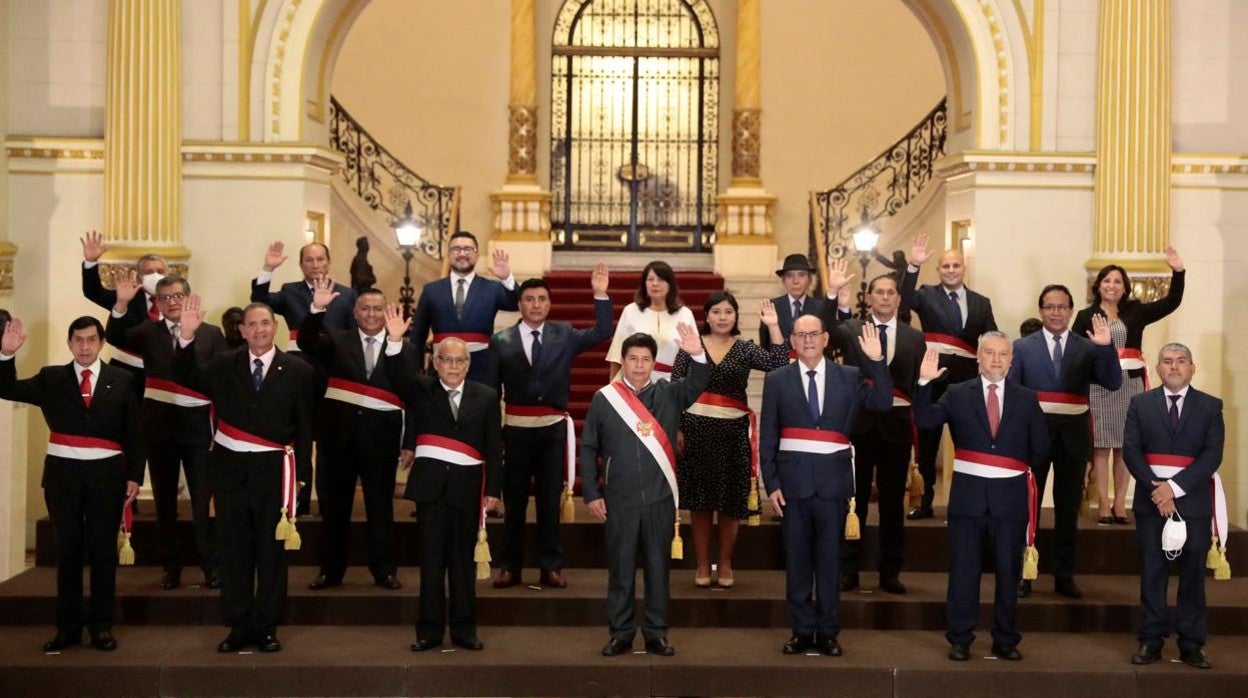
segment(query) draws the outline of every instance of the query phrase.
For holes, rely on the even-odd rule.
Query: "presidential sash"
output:
[[[1210,552],[1209,567],[1215,568],[1215,551],[1222,556],[1224,561],[1227,537],[1229,533],[1226,494],[1220,474],[1215,472],[1211,478],[1213,487],[1212,493],[1214,514],[1212,518],[1212,528],[1213,544]],[[1170,454],[1146,453],[1144,457],[1152,472],[1160,478],[1169,480],[1196,461],[1194,457]],[[1219,577],[1216,573],[1214,578],[1229,579],[1229,565],[1227,565],[1225,577]]]
[[[282,445],[244,431],[221,421],[214,436],[214,443],[234,452],[247,453],[277,452],[283,454],[282,467],[282,484],[281,515],[275,531],[275,539],[285,541],[285,550],[298,550],[301,546],[301,538],[297,530],[295,522],[297,516],[298,488],[295,451],[292,444]]]
[[[503,425],[518,428],[544,428],[563,422],[566,426],[565,454],[565,487],[561,495],[561,509],[560,518],[561,522],[574,522],[574,509],[572,505],[572,491],[575,481],[576,449],[574,421],[568,412],[544,406],[514,405],[507,402],[504,412]]]
[[[1038,575],[1038,552],[1035,547],[1035,534],[1038,521],[1038,493],[1034,474],[1028,464],[1015,458],[957,448],[954,455],[954,472],[982,478],[997,479],[1013,478],[1022,475],[1026,476],[1028,495],[1028,509],[1029,519],[1025,537],[1025,546],[1023,572],[1023,580],[1034,580]]]
[[[123,455],[122,446],[117,442],[108,439],[86,436],[65,434],[53,432],[49,436],[47,455],[74,460],[89,461],[105,459]]]

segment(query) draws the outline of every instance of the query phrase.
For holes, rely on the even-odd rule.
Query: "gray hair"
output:
[[[149,253],[141,257],[136,261],[135,266],[136,269],[141,269],[142,265],[147,261],[155,261],[159,262],[167,268],[168,268],[168,263],[162,255],[154,253]]]
[[[470,360],[471,356],[471,351],[470,351],[467,343],[462,339],[458,337],[447,337],[437,344],[440,351],[441,346],[452,345],[462,346],[464,348],[465,354]]]
[[[1004,340],[1009,344],[1009,338],[1007,334],[1001,331],[995,330],[983,332],[978,338],[977,349],[982,348],[983,345],[986,339],[997,338]]]
[[[1158,363],[1160,363],[1166,352],[1178,352],[1184,354],[1187,358],[1189,362],[1194,363],[1193,355],[1189,347],[1181,343],[1171,342],[1163,346],[1158,353]]]

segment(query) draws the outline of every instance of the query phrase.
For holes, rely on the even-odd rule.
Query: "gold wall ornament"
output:
[[[530,181],[535,180],[536,167],[537,135],[536,129],[538,122],[537,109],[535,105],[509,105],[509,138],[508,142],[509,152],[508,156],[509,180],[519,177]]]
[[[17,246],[6,241],[0,241],[0,294],[9,294],[13,292],[14,288],[14,270],[15,256],[18,250]]]
[[[733,179],[760,179],[761,122],[761,109],[733,109],[733,148],[732,171]]]
[[[1165,297],[1169,294],[1172,277],[1168,274],[1164,275],[1152,274],[1133,274],[1128,268],[1128,273],[1131,283],[1131,297],[1144,303],[1154,302]],[[1092,290],[1099,268],[1094,271],[1090,270],[1088,274],[1088,284],[1086,290],[1086,303],[1090,305],[1095,302]]]

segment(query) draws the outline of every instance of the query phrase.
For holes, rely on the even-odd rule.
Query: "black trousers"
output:
[[[320,557],[321,572],[332,580],[341,581],[348,565],[348,541],[357,480],[361,483],[367,520],[366,528],[368,567],[376,579],[395,573],[393,546],[394,515],[393,503],[398,453],[379,458],[360,456],[356,450],[334,448],[318,443],[317,491],[324,534]]]
[[[995,644],[1018,644],[1022,637],[1015,629],[1018,584],[1021,577],[1023,552],[1028,521],[995,519],[985,516],[972,517],[950,515],[948,519],[950,554],[950,569],[947,593],[947,638],[950,644],[972,644],[979,611],[981,568],[985,538],[993,551],[995,572],[994,619],[991,634]]]
[[[861,522],[865,522],[869,512],[872,479],[876,482],[878,490],[880,551],[878,568],[882,578],[897,577],[901,569],[904,543],[904,525],[906,485],[911,448],[909,439],[885,440],[874,437],[853,438],[855,450],[856,486],[856,510]],[[861,540],[841,542],[841,572],[847,574],[856,574],[860,568]]]
[[[178,528],[178,487],[180,471],[184,471],[191,502],[199,565],[206,570],[217,566],[218,560],[214,537],[214,523],[210,515],[210,505],[212,494],[207,475],[208,444],[197,446],[180,444],[170,438],[158,439],[150,437],[162,435],[148,433],[148,466],[155,503],[161,564],[167,569],[181,569],[184,559],[180,550]]]
[[[1053,497],[1055,518],[1052,574],[1059,579],[1072,579],[1075,571],[1078,514],[1082,496],[1084,475],[1091,452],[1089,414],[1048,416],[1047,420],[1051,437],[1050,443],[1049,460],[1034,470],[1038,494],[1042,498],[1050,470],[1054,476]]]
[[[473,553],[479,522],[479,509],[454,507],[441,495],[435,501],[417,503],[417,520],[420,533],[421,555],[419,610],[416,632],[417,639],[441,642],[448,623],[452,640],[467,640],[476,636],[475,568]],[[449,618],[447,607],[447,587],[449,586]]]
[[[501,568],[510,571],[518,577],[523,569],[526,519],[531,481],[533,486],[538,536],[538,560],[542,573],[560,570],[563,566],[559,516],[561,496],[565,474],[566,427],[562,422],[554,425],[538,429],[511,427],[504,427],[505,453],[503,494],[505,506],[504,543]]]
[[[817,635],[821,638],[835,639],[839,634],[838,610],[839,600],[840,549],[848,505],[847,500],[828,500],[816,495],[802,500],[788,499],[781,519],[786,561],[786,597],[789,604],[793,634],[805,636]],[[816,595],[812,601],[812,587]]]
[[[636,568],[639,554],[643,563],[644,595],[643,637],[648,641],[665,637],[668,631],[667,610],[670,597],[669,573],[671,545],[676,520],[673,499],[665,499],[636,507],[613,506],[608,500],[605,527],[608,564],[607,620],[611,637],[631,642],[636,634],[635,609]]]
[[[45,477],[45,501],[54,529],[57,548],[57,587],[56,624],[59,632],[72,635],[81,631],[84,625],[93,633],[111,629],[114,611],[117,562],[117,535],[125,498],[125,475],[116,458],[94,461],[71,461],[49,458],[45,465]],[[84,610],[82,575],[84,559],[90,564],[90,602]]]
[[[1178,644],[1181,651],[1188,651],[1205,646],[1207,632],[1207,616],[1205,600],[1205,559],[1211,543],[1211,518],[1190,518],[1185,520],[1187,524],[1187,539],[1181,554],[1175,561],[1179,574],[1177,597],[1177,624]],[[1170,618],[1167,605],[1167,591],[1170,562],[1161,548],[1161,538],[1165,519],[1157,515],[1140,515],[1137,511],[1136,526],[1141,566],[1141,587],[1140,596],[1143,618],[1138,637],[1141,642],[1160,647],[1170,632]]]
[[[287,564],[283,541],[275,539],[276,526],[280,516],[280,497],[270,493],[260,493],[245,487],[238,490],[217,492],[215,496],[218,530],[221,542],[222,579],[221,598],[225,622],[230,628],[244,632],[263,634],[273,632],[280,619],[287,588]]]

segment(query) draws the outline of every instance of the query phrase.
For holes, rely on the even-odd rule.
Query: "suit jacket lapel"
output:
[[[992,437],[990,425],[988,421],[986,403],[986,399],[984,391],[984,381],[981,375],[976,377],[972,393],[973,403],[973,409],[983,428],[985,433]]]
[[[444,388],[440,380],[434,375],[432,385],[429,391],[429,399],[433,404],[435,409],[439,411],[450,424],[457,424],[457,419],[451,410],[449,394]],[[464,386],[461,384],[461,409],[464,403],[462,392]]]
[[[353,331],[347,337],[346,345],[344,349],[351,366],[356,368],[364,382],[368,382],[369,378],[366,368],[362,342],[358,331]],[[383,345],[375,348],[376,358],[375,369],[384,359],[384,339]]]

